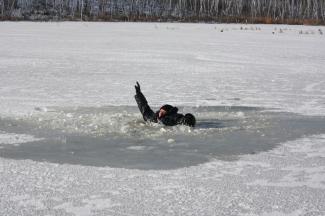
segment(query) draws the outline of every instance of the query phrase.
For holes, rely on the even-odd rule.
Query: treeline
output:
[[[85,20],[94,21],[98,20],[111,21],[173,21],[196,22],[205,21],[228,22],[270,23],[311,24],[325,24],[325,0],[0,0],[0,16],[2,20]]]

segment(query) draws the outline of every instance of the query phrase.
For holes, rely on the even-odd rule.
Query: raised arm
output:
[[[155,113],[153,111],[148,104],[148,103],[145,97],[141,91],[140,86],[138,82],[136,82],[135,88],[136,92],[135,99],[137,103],[138,107],[140,111],[143,116],[143,119],[146,121],[157,122],[157,117]]]

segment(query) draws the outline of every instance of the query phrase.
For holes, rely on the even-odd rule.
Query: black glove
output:
[[[135,83],[138,85],[135,85],[135,89],[137,94],[140,93],[141,93],[141,91],[140,86],[138,82]]]

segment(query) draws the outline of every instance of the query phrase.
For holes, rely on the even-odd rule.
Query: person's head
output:
[[[159,110],[158,116],[159,118],[163,118],[166,114],[177,113],[178,110],[177,107],[174,107],[168,104],[166,104],[162,106]]]
[[[196,119],[195,118],[192,114],[188,113],[183,117],[183,124],[191,127],[194,127],[196,123]]]
[[[159,119],[164,117],[166,114],[167,113],[166,110],[165,110],[161,108],[159,111],[158,116]]]

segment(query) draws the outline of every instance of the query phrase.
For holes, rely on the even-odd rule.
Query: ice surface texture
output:
[[[325,31],[324,27],[260,25],[204,25],[196,24],[114,23],[18,23],[1,22],[0,43],[1,50],[0,63],[0,78],[1,82],[0,97],[0,107],[3,114],[25,114],[33,111],[34,107],[55,106],[81,106],[134,105],[134,86],[136,79],[140,82],[142,90],[151,105],[160,106],[166,103],[185,106],[232,105],[279,108],[289,111],[312,115],[323,115],[325,111],[324,105],[325,97],[324,83],[325,77],[325,35],[318,34],[318,29]],[[300,31],[307,32],[314,32],[314,34],[299,34]],[[226,30],[221,34],[220,29]],[[281,28],[284,33],[279,33]]]
[[[267,151],[286,141],[300,138],[305,136],[325,133],[325,118],[304,116],[291,113],[268,111],[259,108],[249,107],[181,107],[180,111],[195,113],[197,117],[197,126],[193,128],[182,126],[169,127],[158,124],[145,123],[140,115],[137,107],[130,107],[117,106],[111,107],[66,108],[62,110],[50,108],[51,112],[41,112],[27,118],[15,119],[1,119],[0,130],[11,132],[32,134],[42,139],[20,145],[3,145],[0,156],[17,159],[30,159],[49,162],[88,165],[94,166],[145,169],[173,169],[191,166],[207,162],[213,159],[233,160],[244,154],[253,154],[263,151]]]
[[[0,215],[187,215],[264,215],[325,215],[325,135],[310,135],[321,131],[313,127],[322,122],[314,116],[325,116],[325,36],[318,33],[320,28],[325,33],[324,27],[316,26],[187,24],[135,23],[58,23],[0,22],[0,103],[1,127],[8,132],[1,131],[1,153],[8,156],[0,158]],[[143,91],[151,105],[158,107],[166,103],[184,107],[209,106],[229,106],[278,108],[271,112],[239,110],[226,112],[212,116],[200,114],[198,136],[212,137],[216,134],[230,136],[233,130],[236,134],[252,132],[255,140],[265,140],[257,127],[268,128],[282,135],[264,134],[270,138],[276,138],[267,146],[249,145],[259,150],[254,154],[249,153],[231,160],[223,160],[216,154],[211,158],[205,153],[195,152],[204,160],[178,165],[169,170],[154,170],[135,164],[144,170],[119,168],[132,164],[120,162],[113,167],[113,161],[105,162],[105,166],[86,166],[79,161],[74,162],[69,155],[62,165],[57,158],[45,154],[51,135],[58,133],[57,140],[63,149],[54,148],[54,153],[62,153],[65,146],[62,137],[73,134],[101,139],[115,133],[127,141],[133,133],[131,125],[135,125],[135,137],[140,143],[126,143],[123,153],[138,154],[148,151],[155,152],[141,141],[153,139],[146,135],[149,130],[158,140],[153,147],[161,147],[159,140],[169,149],[184,149],[177,136],[190,140],[196,131],[188,133],[185,128],[166,129],[141,127],[141,116],[134,111],[116,112],[86,115],[79,109],[66,111],[63,107],[95,107],[95,113],[106,106],[135,106],[133,86],[136,80],[140,81]],[[248,122],[253,128],[235,129],[234,125],[245,125],[242,121],[251,113],[256,112],[256,123]],[[44,141],[34,140],[43,137],[47,138],[39,158],[31,154],[32,149]],[[66,151],[75,147],[68,136]],[[278,124],[285,125],[283,132],[272,126]],[[286,112],[298,113],[312,117],[306,117],[292,114],[282,115]],[[85,152],[89,151],[89,145],[83,145],[81,149]],[[92,153],[98,156],[101,145],[95,143],[98,151]],[[51,106],[58,107],[57,112],[52,113]],[[27,153],[18,155],[23,150]]]

